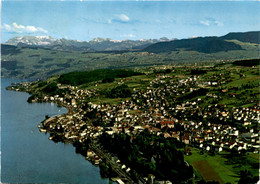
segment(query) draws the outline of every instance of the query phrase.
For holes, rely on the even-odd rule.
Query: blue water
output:
[[[11,84],[15,80],[6,79],[2,79],[1,90],[1,182],[6,183],[80,183],[99,184],[108,183],[108,179],[102,179],[99,172],[99,168],[94,166],[86,160],[83,156],[76,154],[75,149],[71,144],[55,143],[48,139],[48,134],[40,133],[37,126],[45,117],[47,115],[51,116],[64,113],[68,110],[64,108],[58,108],[55,104],[45,103],[36,103],[30,104],[25,101],[30,96],[26,93],[10,91],[5,90],[5,87]]]

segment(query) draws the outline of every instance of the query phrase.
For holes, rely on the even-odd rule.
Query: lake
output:
[[[48,134],[40,133],[37,126],[44,119],[46,115],[52,116],[60,114],[66,113],[68,109],[62,108],[58,108],[56,104],[46,103],[36,103],[30,104],[26,102],[29,94],[21,92],[8,91],[4,88],[12,83],[10,82],[20,82],[16,80],[6,79],[2,79],[1,90],[1,182],[6,183],[82,183],[97,184],[109,183],[109,180],[101,178],[98,167],[96,167],[89,162],[80,154],[76,154],[75,149],[71,144],[55,143],[48,139]]]

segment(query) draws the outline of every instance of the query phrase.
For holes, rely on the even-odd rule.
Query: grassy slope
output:
[[[134,76],[126,78],[131,80],[127,80],[124,78],[117,78],[114,82],[110,83],[99,83],[96,85],[95,86],[96,82],[81,85],[80,88],[92,89],[94,88],[102,91],[103,90],[107,90],[111,89],[115,87],[122,81],[132,90],[135,88],[136,89],[141,90],[139,89],[144,89],[149,83],[150,80],[154,78],[153,77],[145,75],[141,75],[137,76]],[[125,100],[125,98],[108,98],[101,96],[97,97],[90,100],[94,103],[99,103],[97,104],[104,103],[117,104],[123,100]]]
[[[192,163],[198,161],[203,160],[207,160],[208,162],[225,183],[226,182],[237,183],[239,179],[237,174],[233,171],[233,169],[231,165],[226,165],[226,163],[227,159],[224,158],[220,155],[210,156],[206,153],[205,153],[202,155],[200,155],[200,150],[195,148],[193,148],[192,151],[192,155],[190,156],[186,156],[184,157],[186,161],[192,165],[194,164]]]
[[[202,79],[205,81],[209,81],[210,76],[214,75],[219,76],[225,74],[231,81],[224,80],[227,83],[221,84],[221,89],[225,89],[229,90],[225,93],[221,93],[220,89],[216,89],[215,87],[209,87],[210,91],[209,92],[213,94],[215,94],[221,97],[222,99],[218,101],[218,104],[225,104],[230,107],[235,106],[243,106],[248,107],[251,103],[247,101],[254,98],[250,94],[254,95],[258,97],[259,97],[259,92],[258,83],[260,79],[259,72],[259,67],[254,68],[248,67],[235,66],[231,64],[225,64],[227,65],[223,65],[220,67],[214,68],[215,71],[208,71],[207,74],[202,75]],[[201,97],[204,101],[204,106],[206,106],[211,103],[212,99],[212,98],[205,97],[201,96]],[[255,87],[249,88],[243,87],[243,85],[245,85],[249,83],[256,86]],[[231,97],[230,94],[235,92],[236,96],[237,97]],[[236,87],[241,88],[238,90],[234,90],[231,88]],[[240,73],[241,74],[245,75],[242,77],[240,77]],[[196,100],[194,99],[189,99],[192,100]],[[226,73],[229,72],[231,73]]]
[[[223,88],[241,87],[242,84],[247,84],[249,81],[253,84],[258,84],[259,80],[260,80],[260,76],[258,75],[259,67],[253,69],[249,67],[244,67],[229,65],[219,68],[215,71],[210,71],[206,74],[202,76],[202,80],[206,80],[210,76],[214,74],[218,74],[228,72],[226,71],[231,71],[232,75],[230,75],[233,81],[227,83],[222,85]],[[257,86],[250,89],[242,88],[237,91],[233,91],[231,90],[226,93],[222,93],[218,90],[215,89],[215,87],[211,87],[209,92],[216,94],[222,98],[222,99],[218,101],[218,104],[225,104],[229,107],[236,106],[242,106],[249,107],[255,104],[255,102],[248,102],[248,100],[255,98],[243,94],[247,94],[248,90],[249,92],[259,97],[259,90]],[[126,80],[122,78],[118,78],[112,83],[106,83],[104,84],[100,83],[95,87],[96,82],[89,83],[81,86],[83,88],[91,89],[94,88],[101,90],[111,89],[117,86],[120,81],[122,81],[132,89],[134,88],[139,89],[144,89],[149,83],[149,81],[155,78],[155,74],[150,74],[146,75],[127,77],[132,80]],[[180,79],[190,76],[189,68],[188,70],[181,68],[175,68],[174,72],[167,75],[175,76],[175,80]],[[212,100],[213,99],[205,96],[200,96],[193,99],[188,99],[188,101],[193,101],[200,97],[204,101],[202,105],[207,106],[211,103]],[[116,103],[120,101],[120,99],[115,99],[111,101],[111,99],[102,99],[102,96],[94,100],[96,102],[111,102],[115,101]],[[228,95],[233,92],[242,97],[233,98]],[[240,78],[239,73],[241,72],[247,76]],[[147,70],[143,69],[143,72]]]

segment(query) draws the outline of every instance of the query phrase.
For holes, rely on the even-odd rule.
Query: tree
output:
[[[258,176],[256,176],[254,177],[250,171],[246,170],[242,170],[241,172],[240,170],[240,179],[238,183],[239,184],[245,184],[245,183],[249,184],[253,184],[257,183],[258,179]]]

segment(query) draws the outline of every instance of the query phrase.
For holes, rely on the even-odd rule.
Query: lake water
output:
[[[51,116],[64,113],[68,110],[64,108],[58,108],[55,104],[45,103],[37,103],[31,104],[27,103],[28,93],[8,91],[4,88],[16,80],[2,79],[1,90],[1,182],[6,183],[80,183],[99,184],[108,183],[108,179],[102,179],[99,172],[99,168],[94,166],[86,160],[83,156],[76,154],[75,149],[71,144],[55,143],[48,139],[48,134],[40,133],[37,126],[45,117],[47,115]]]

